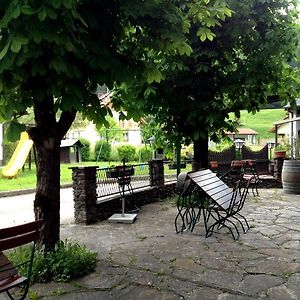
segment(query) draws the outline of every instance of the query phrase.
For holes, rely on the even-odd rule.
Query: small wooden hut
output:
[[[77,139],[66,139],[61,141],[60,150],[60,162],[63,163],[76,163],[81,162],[81,149],[84,145]]]

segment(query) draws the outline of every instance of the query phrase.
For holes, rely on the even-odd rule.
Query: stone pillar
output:
[[[73,189],[74,205],[75,213],[74,211],[75,221],[76,224],[85,224],[87,225],[96,222],[96,205],[97,195],[96,190],[97,186],[96,181],[96,174],[97,166],[91,166],[89,167],[74,167],[70,169],[72,169]]]
[[[283,164],[284,158],[280,157],[276,158],[274,158],[274,178],[279,181],[281,182],[281,176]]]
[[[149,170],[150,174],[150,185],[153,186],[163,186],[164,184],[164,167],[163,160],[161,159],[155,159],[151,161],[150,162],[150,166]]]

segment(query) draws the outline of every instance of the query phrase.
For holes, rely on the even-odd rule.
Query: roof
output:
[[[292,118],[291,120],[287,115],[283,120],[277,121],[273,123],[274,125],[270,130],[269,128],[269,132],[274,133],[276,132],[276,125],[277,127],[278,128],[284,124],[290,123],[291,122],[300,121],[300,117]]]
[[[227,135],[235,135],[233,134],[238,135],[256,135],[259,133],[250,128],[237,128],[237,132],[236,133],[234,132],[226,132]]]
[[[76,146],[74,145],[81,147],[85,146],[79,141],[81,140],[75,139],[64,139],[66,140],[61,140],[60,148],[61,147],[67,147]]]
[[[298,108],[300,107],[300,98],[296,98],[298,99],[295,99],[297,109]],[[291,107],[290,103],[288,103],[288,104],[284,106],[285,111],[286,110],[289,110]]]

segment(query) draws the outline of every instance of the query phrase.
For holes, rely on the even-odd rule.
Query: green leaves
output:
[[[207,39],[211,41],[213,40],[216,35],[208,28],[202,27],[201,26],[197,32],[197,36],[199,36],[201,41],[203,42]]]
[[[41,6],[41,7],[38,11],[38,15],[37,13],[38,18],[42,23],[47,17],[53,20],[56,20],[58,16],[57,12],[49,6]]]
[[[9,39],[7,43],[0,53],[0,60],[2,60],[2,59],[6,54],[10,46],[11,42]]]
[[[61,0],[62,4],[68,9],[71,9],[74,4],[72,3],[75,1],[71,0]]]
[[[9,141],[14,142],[19,140],[20,138],[20,133],[24,131],[25,131],[26,127],[24,124],[21,124],[15,121],[10,121],[9,124],[8,128],[6,130],[6,137]]]
[[[161,72],[157,69],[152,69],[148,71],[147,76],[147,81],[149,84],[153,82],[157,82],[159,83],[163,78],[163,76]]]
[[[31,7],[28,5],[23,5],[21,8],[21,12],[26,15],[30,15],[29,16],[34,14],[35,12],[35,10]]]
[[[55,8],[56,9],[60,7],[61,3],[61,0],[52,0],[51,3],[54,9]]]
[[[47,16],[47,11],[45,7],[43,5],[38,12],[38,18],[41,22],[45,20]]]
[[[26,37],[22,36],[18,35],[20,36],[15,36],[12,40],[11,46],[11,50],[16,53],[18,53],[23,45],[29,44],[28,43],[28,39]]]

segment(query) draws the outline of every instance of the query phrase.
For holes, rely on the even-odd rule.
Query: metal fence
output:
[[[121,182],[124,182],[124,177],[126,181],[125,188],[124,186],[125,191],[132,191],[151,186],[150,185],[149,163],[143,163],[145,164],[127,165],[122,165],[114,167],[106,168],[99,168],[97,171],[97,197],[100,201],[105,199],[105,197],[116,195],[120,194],[122,189]]]
[[[172,162],[164,161],[164,175],[165,183],[177,182],[177,167],[176,162]],[[192,170],[192,161],[182,161],[181,164],[181,168],[180,172],[188,172]]]

